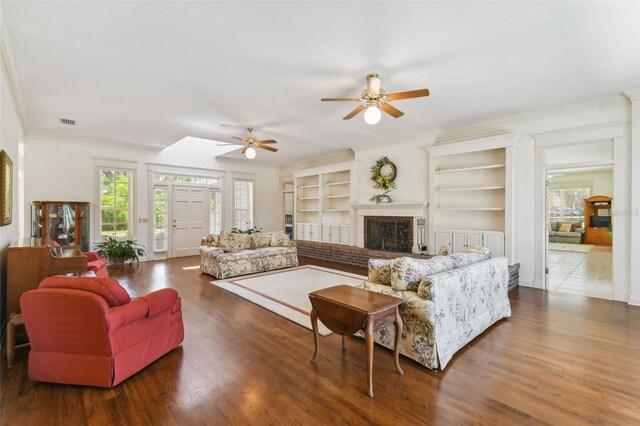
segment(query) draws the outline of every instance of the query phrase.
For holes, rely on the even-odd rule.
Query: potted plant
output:
[[[139,263],[139,257],[144,256],[146,253],[143,246],[131,240],[118,240],[112,237],[107,237],[106,240],[96,244],[96,250],[100,257],[107,258],[114,267],[122,267],[127,260],[134,260]]]

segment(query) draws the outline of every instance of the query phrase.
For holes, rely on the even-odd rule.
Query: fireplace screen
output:
[[[395,252],[411,252],[413,244],[413,219],[410,217],[394,217],[366,216],[364,222],[364,240],[365,247],[373,250],[377,250]]]

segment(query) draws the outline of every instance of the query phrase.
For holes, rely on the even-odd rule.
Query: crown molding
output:
[[[622,92],[632,103],[639,102],[640,102],[640,88],[633,88],[631,89],[627,89]]]
[[[287,163],[279,165],[279,168],[281,172],[281,176],[286,176],[289,174],[293,175],[294,171],[320,167],[337,163],[342,163],[355,160],[354,152],[351,148],[338,153],[329,154],[324,156],[316,157],[314,159],[305,161],[304,159],[298,161],[292,160]]]
[[[4,0],[0,0],[0,61],[3,73],[6,79],[7,85],[11,93],[11,97],[20,122],[23,135],[27,134],[28,130],[28,124],[26,110],[23,97],[18,82],[16,68],[4,11]]]
[[[100,147],[104,149],[118,149],[134,151],[138,151],[158,153],[167,147],[158,145],[137,144],[113,140],[94,138],[89,138],[59,135],[57,134],[35,132],[37,133],[31,133],[25,136],[25,141],[39,142],[44,143],[48,142]]]
[[[461,126],[442,130],[439,134],[435,145],[463,141],[469,139],[475,139],[501,135],[512,132],[512,126],[528,122],[565,115],[577,114],[598,109],[603,109],[629,105],[626,93],[615,96],[597,99],[577,104],[570,105],[528,113],[516,114],[473,124]]]

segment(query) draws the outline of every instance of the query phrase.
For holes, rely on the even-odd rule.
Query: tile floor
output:
[[[612,247],[594,246],[590,253],[581,253],[549,250],[549,291],[608,299],[612,299]]]

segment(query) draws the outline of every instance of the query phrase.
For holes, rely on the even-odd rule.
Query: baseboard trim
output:
[[[640,298],[630,298],[628,302],[628,304],[636,306],[640,306]]]

